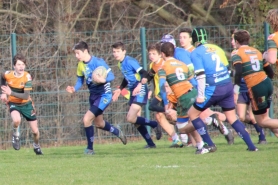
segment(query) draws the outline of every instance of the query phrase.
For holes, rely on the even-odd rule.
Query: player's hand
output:
[[[152,91],[149,91],[148,94],[148,99],[150,100],[152,95]]]
[[[133,96],[135,96],[139,94],[141,89],[142,85],[141,83],[138,83],[137,87],[133,90],[132,95]]]
[[[237,104],[238,98],[238,94],[236,93],[234,93],[234,100],[235,106]]]
[[[4,86],[1,86],[2,93],[7,95],[11,95],[11,91],[12,92],[9,86],[2,85]]]
[[[100,75],[101,74],[94,73],[93,76],[93,81],[97,84],[105,83],[106,81],[107,80]]]
[[[66,91],[70,93],[74,93],[75,91],[75,90],[73,86],[67,86]]]
[[[117,90],[113,91],[113,95],[112,98],[113,102],[117,101],[119,96],[121,92],[121,89],[115,89]]]
[[[148,80],[146,79],[148,78],[142,78],[141,81],[142,84],[146,84]]]
[[[205,101],[205,97],[197,97],[196,100],[197,103],[203,103]]]
[[[8,102],[7,95],[5,94],[1,94],[1,100],[3,103],[7,103]]]

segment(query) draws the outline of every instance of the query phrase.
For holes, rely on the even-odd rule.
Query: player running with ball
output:
[[[66,92],[73,93],[79,90],[82,86],[85,81],[90,92],[89,103],[90,101],[90,107],[84,116],[83,121],[87,138],[88,145],[84,153],[90,155],[94,154],[93,146],[94,136],[94,129],[92,125],[93,120],[96,127],[106,131],[110,132],[120,138],[123,144],[127,143],[125,136],[118,126],[118,129],[106,121],[103,120],[103,113],[110,103],[112,99],[112,94],[111,90],[110,83],[114,78],[114,75],[109,67],[103,59],[95,57],[90,55],[87,43],[80,41],[73,48],[76,57],[79,61],[77,69],[77,81],[74,87],[69,85],[66,89]],[[99,66],[106,68],[107,76],[105,79],[102,75],[97,73],[93,73]]]

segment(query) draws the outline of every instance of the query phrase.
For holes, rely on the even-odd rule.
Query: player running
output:
[[[232,59],[236,74],[235,77],[235,100],[238,100],[238,95],[241,76],[243,76],[244,79],[248,88],[248,93],[250,98],[254,116],[260,126],[271,129],[277,137],[278,119],[271,119],[268,114],[267,110],[270,106],[270,102],[269,99],[273,92],[273,86],[271,80],[274,74],[269,64],[263,60],[262,53],[255,48],[248,46],[249,42],[250,36],[249,32],[245,30],[239,30],[234,33],[234,37],[235,43],[237,50],[232,53]]]
[[[157,73],[159,69],[161,69],[164,62],[163,58],[161,58],[161,53],[160,49],[161,45],[159,42],[158,44],[154,44],[149,46],[148,49],[149,58],[151,62],[149,72],[148,72],[150,77],[149,81],[153,80],[154,92],[154,97],[151,101],[150,105],[149,106],[149,110],[156,112],[155,116],[158,122],[161,126],[167,133],[172,139],[172,143],[171,148],[176,147],[183,147],[183,143],[180,140],[178,135],[175,130],[173,125],[169,123],[165,115],[165,110],[161,98],[159,94],[160,89],[159,88],[159,78]],[[162,104],[162,106],[159,105]]]
[[[89,99],[90,107],[84,116],[83,121],[85,129],[87,140],[87,147],[84,152],[84,154],[91,155],[95,154],[93,147],[94,137],[94,128],[92,125],[93,121],[96,127],[106,131],[110,132],[116,136],[121,140],[124,145],[127,143],[126,137],[121,130],[120,127],[116,127],[112,125],[108,122],[103,120],[103,113],[110,103],[112,99],[112,94],[111,90],[110,83],[114,78],[114,74],[112,72],[110,68],[103,59],[95,57],[90,55],[88,46],[86,42],[81,41],[74,45],[73,49],[76,57],[79,61],[77,68],[77,80],[75,86],[68,86],[66,89],[67,92],[72,93],[77,92],[82,86],[84,82],[86,83],[90,93]],[[102,76],[95,74],[93,77],[93,71],[99,67],[104,67],[107,73],[107,77],[105,78]]]
[[[196,48],[191,54],[192,63],[194,64],[195,72],[198,83],[198,95],[196,100],[192,107],[190,108],[188,113],[194,127],[202,137],[204,142],[208,144],[199,152],[202,153],[213,152],[217,149],[215,145],[208,134],[207,129],[203,121],[199,117],[200,113],[207,108],[211,106],[219,105],[222,109],[227,118],[228,121],[238,134],[245,142],[248,147],[248,151],[256,151],[258,150],[253,143],[248,133],[245,129],[244,124],[238,120],[235,112],[234,93],[233,87],[227,67],[223,64],[221,58],[225,57],[225,53],[222,49],[215,45],[207,44],[207,31],[203,28],[195,28],[192,33],[192,37],[193,43],[196,43]]]
[[[15,150],[20,150],[20,137],[19,126],[21,122],[21,115],[28,121],[32,131],[34,143],[33,144],[34,151],[38,156],[43,154],[40,147],[39,142],[39,136],[40,136],[38,127],[38,123],[34,106],[33,102],[30,96],[30,92],[32,89],[32,79],[30,74],[25,71],[26,63],[26,58],[21,54],[16,54],[13,59],[13,63],[14,71],[7,71],[3,74],[1,74],[1,88],[2,92],[1,97],[2,102],[6,103],[10,112],[11,117],[13,122],[13,130],[12,143]]]
[[[112,45],[114,58],[118,61],[118,65],[124,77],[123,81],[118,89],[114,91],[113,97],[113,101],[117,101],[122,89],[127,86],[130,92],[129,103],[130,107],[126,118],[128,122],[136,125],[137,129],[147,143],[146,148],[156,148],[156,146],[148,132],[145,126],[149,126],[155,128],[159,125],[156,121],[149,120],[145,118],[138,115],[141,111],[143,105],[146,105],[148,99],[148,95],[147,80],[148,74],[139,64],[137,60],[131,57],[126,55],[126,51],[125,46],[122,42],[117,42]],[[156,135],[157,140],[161,139],[162,134],[160,129],[155,129]]]
[[[174,58],[175,47],[171,42],[166,42],[161,45],[161,50],[162,56],[165,61],[163,66],[158,72],[159,78],[160,94],[162,98],[165,109],[166,114],[170,114],[169,109],[166,90],[165,89],[165,83],[166,81],[169,85],[177,100],[176,111],[177,109],[177,124],[179,129],[184,127],[188,124],[189,118],[187,112],[188,110],[194,102],[197,94],[197,91],[189,81],[194,75],[189,69],[186,64]],[[196,131],[190,132],[196,141],[198,150],[202,149],[204,144],[199,134]]]

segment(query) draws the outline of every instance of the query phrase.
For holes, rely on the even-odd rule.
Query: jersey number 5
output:
[[[260,62],[257,57],[258,56],[250,56],[250,61],[252,65],[252,69],[255,71],[259,71],[260,69]]]

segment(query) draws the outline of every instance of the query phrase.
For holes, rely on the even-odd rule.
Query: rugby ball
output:
[[[104,78],[105,80],[107,76],[107,71],[105,67],[104,66],[100,66],[96,68],[92,73],[92,80],[95,84],[96,83],[94,79],[94,76],[97,75],[98,75]]]

